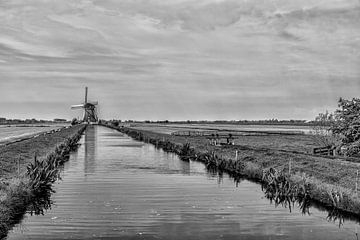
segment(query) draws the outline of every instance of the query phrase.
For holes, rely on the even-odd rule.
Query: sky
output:
[[[0,0],[0,117],[15,118],[70,119],[82,115],[81,111],[71,110],[69,106],[83,102],[85,85],[89,87],[89,100],[99,101],[99,116],[104,119],[170,120],[263,119],[314,119],[317,114],[326,110],[333,111],[340,96],[348,99],[360,96],[360,0],[60,0]]]

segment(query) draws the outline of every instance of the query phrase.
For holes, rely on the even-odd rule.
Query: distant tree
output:
[[[341,141],[336,133],[335,135],[331,128],[335,123],[335,121],[334,114],[330,113],[327,111],[324,113],[319,113],[318,115],[313,122],[314,126],[311,132],[314,137],[315,142],[319,145],[325,147],[335,147],[339,146]]]
[[[350,156],[359,155],[360,153],[360,98],[354,98],[351,100],[347,100],[340,97],[338,104],[339,109],[336,110],[335,115],[335,122],[332,126],[331,129],[334,134],[341,136],[341,142],[343,147],[345,147],[345,151],[346,155]]]

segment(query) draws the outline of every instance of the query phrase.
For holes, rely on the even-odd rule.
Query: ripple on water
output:
[[[314,208],[310,208],[311,216],[303,215],[299,209],[295,207],[292,212],[281,206],[274,207],[264,196],[260,186],[254,183],[244,180],[237,185],[224,173],[222,180],[215,174],[209,174],[201,163],[180,161],[177,156],[158,150],[151,145],[137,142],[122,134],[104,127],[90,126],[81,141],[81,146],[76,153],[72,154],[69,162],[65,164],[61,181],[55,185],[56,193],[52,195],[53,205],[44,215],[36,216],[26,215],[21,223],[10,232],[8,239],[161,239],[356,239],[357,224],[350,221],[339,228],[337,224],[326,220],[327,214]]]

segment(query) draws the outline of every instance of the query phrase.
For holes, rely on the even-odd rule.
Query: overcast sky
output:
[[[313,119],[317,113],[335,109],[339,97],[351,98],[360,96],[360,0],[123,0],[0,0],[0,116],[11,118],[40,118],[51,119],[57,117],[69,118],[80,116],[82,112],[70,110],[70,105],[81,103],[84,97],[84,87],[89,86],[89,99],[99,101],[101,118],[182,120],[191,119]]]

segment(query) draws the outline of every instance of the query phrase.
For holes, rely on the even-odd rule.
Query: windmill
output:
[[[84,109],[83,123],[84,122],[91,123],[98,122],[98,118],[97,114],[96,107],[98,104],[97,100],[96,102],[94,102],[88,101],[87,97],[88,93],[88,87],[85,87],[85,101],[83,104],[75,105],[71,106],[71,109]]]

